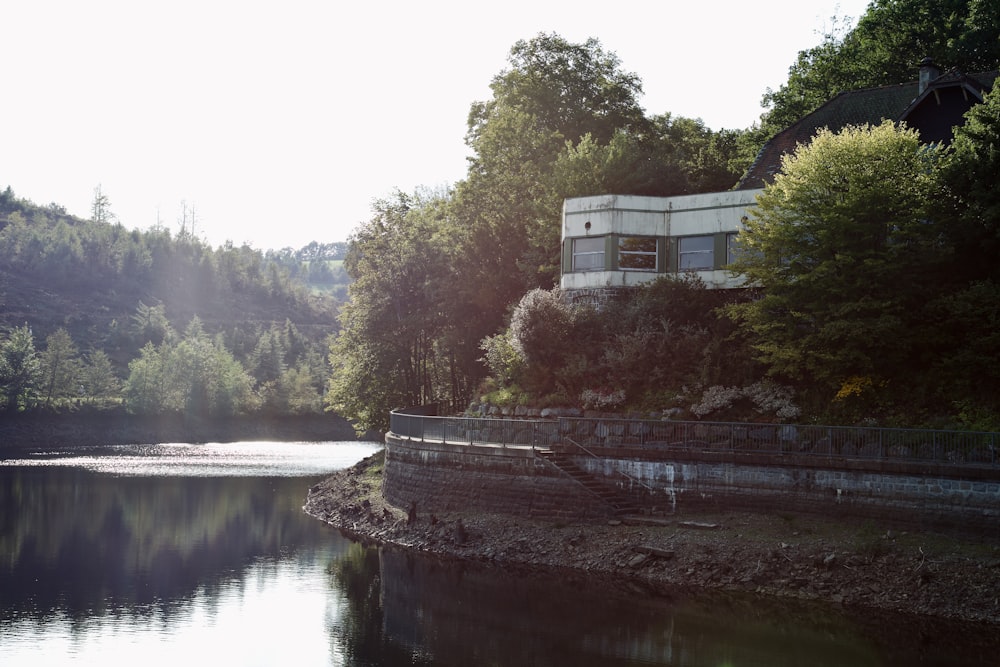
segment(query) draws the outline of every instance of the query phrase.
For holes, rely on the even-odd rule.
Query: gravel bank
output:
[[[387,505],[380,493],[383,454],[378,453],[310,488],[304,511],[333,526],[350,538],[407,548],[439,556],[485,561],[508,566],[559,569],[626,582],[657,594],[690,587],[823,601],[850,607],[910,613],[1000,626],[1000,542],[976,541],[937,534],[899,531],[865,521],[839,521],[793,514],[757,514],[734,512],[716,515],[641,517],[619,521],[556,521],[491,514],[453,513],[433,515],[418,511],[412,518],[405,509]]]

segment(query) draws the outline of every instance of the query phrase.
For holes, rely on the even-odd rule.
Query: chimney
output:
[[[941,76],[941,70],[933,61],[930,57],[926,57],[920,62],[919,69],[918,95],[923,93],[932,81]]]

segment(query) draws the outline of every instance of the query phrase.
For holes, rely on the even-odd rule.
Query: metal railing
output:
[[[455,444],[542,448],[546,449],[570,439],[593,448],[704,452],[732,452],[792,455],[821,458],[911,461],[941,464],[1000,467],[1000,433],[866,427],[640,420],[607,418],[514,419],[434,416],[413,414],[409,411],[393,411],[390,416],[390,430],[394,435],[414,441],[431,441]]]
[[[750,453],[787,454],[833,458],[922,461],[953,464],[972,464],[1000,466],[1000,433],[983,432],[815,425],[653,421],[616,419],[560,419],[560,435],[586,439],[593,444],[605,447],[639,447],[645,449],[674,449],[746,452]]]
[[[547,449],[559,441],[559,423],[554,420],[543,420],[455,417],[448,417],[408,414],[401,411],[395,411],[390,414],[390,433],[414,441],[424,441],[468,445],[488,445],[504,447],[526,447]]]

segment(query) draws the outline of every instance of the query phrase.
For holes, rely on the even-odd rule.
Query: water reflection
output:
[[[331,569],[335,584],[347,597],[348,610],[330,630],[352,664],[393,665],[573,665],[577,666],[698,665],[780,666],[785,665],[885,665],[884,656],[843,617],[821,615],[810,619],[792,618],[787,608],[777,617],[773,609],[757,608],[749,601],[697,598],[657,599],[580,580],[559,580],[535,574],[505,572],[481,565],[444,563],[391,550],[364,549],[354,544]]]
[[[971,626],[922,625],[901,616],[866,619],[823,607],[739,597],[676,596],[671,599],[654,598],[624,586],[599,586],[583,577],[555,577],[427,558],[394,550],[363,547],[301,512],[307,489],[319,476],[288,476],[279,471],[309,471],[312,457],[347,467],[375,450],[377,445],[316,447],[304,451],[305,460],[280,462],[286,451],[267,454],[268,446],[238,446],[211,454],[211,448],[172,445],[146,450],[28,452],[0,461],[0,666],[80,663],[118,665],[253,664],[420,666],[625,665],[796,665],[992,665],[1000,640]],[[240,457],[276,471],[268,477],[232,476]],[[198,475],[177,475],[183,450],[195,458]]]
[[[643,665],[773,667],[805,665],[850,667],[906,665],[992,665],[1000,642],[993,634],[976,634],[973,626],[935,621],[926,622],[896,614],[860,616],[822,605],[739,596],[677,594],[672,599],[655,598],[638,591],[577,578],[502,570],[481,564],[445,562],[390,549],[365,548],[355,544],[341,554],[330,569],[334,586],[346,596],[346,607],[330,627],[332,641],[349,664],[374,665],[613,666]]]
[[[315,547],[319,535],[298,516],[308,482],[296,478],[112,477],[74,468],[0,468],[0,563],[0,620],[11,618],[15,612],[42,617],[61,611],[74,618],[124,609],[142,609],[155,603],[189,597],[199,588],[211,596],[255,560],[281,557],[288,544],[300,549]]]

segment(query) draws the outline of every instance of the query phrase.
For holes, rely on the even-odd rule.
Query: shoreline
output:
[[[941,534],[899,530],[860,520],[839,520],[790,513],[765,514],[735,511],[721,513],[628,518],[623,520],[558,520],[495,514],[449,512],[425,513],[419,507],[411,519],[406,510],[389,505],[380,494],[383,451],[321,481],[309,490],[303,511],[357,541],[406,549],[441,558],[477,561],[507,567],[546,570],[619,582],[655,595],[669,595],[684,589],[749,594],[830,604],[870,612],[888,611],[1000,627],[1000,542],[976,541]]]
[[[84,409],[76,412],[54,413],[26,413],[0,414],[0,447],[73,446],[148,444],[168,442],[232,442],[244,440],[305,441],[360,440],[349,421],[332,414],[276,415],[258,414],[214,418],[180,415],[132,415],[120,409],[108,410]]]

